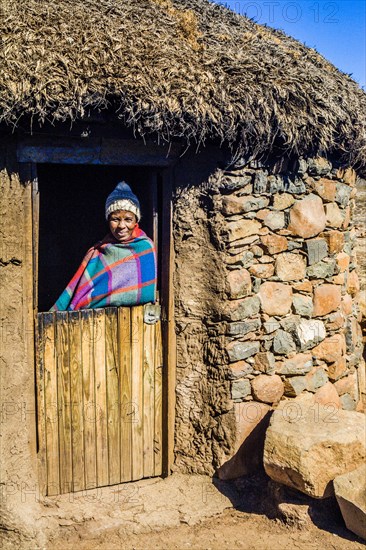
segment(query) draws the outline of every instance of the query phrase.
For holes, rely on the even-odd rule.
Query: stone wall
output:
[[[359,282],[354,251],[355,235],[352,220],[356,190],[356,175],[353,170],[336,168],[324,158],[298,161],[293,167],[274,165],[270,168],[255,162],[226,171],[216,171],[200,188],[180,190],[175,206],[175,242],[177,258],[176,272],[178,344],[177,409],[177,465],[190,470],[210,472],[225,461],[240,446],[249,412],[258,419],[281,400],[307,393],[313,394],[316,401],[348,410],[362,410],[364,406],[364,376],[358,306]]]

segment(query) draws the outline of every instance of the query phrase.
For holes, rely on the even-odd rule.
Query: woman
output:
[[[109,226],[110,233],[101,241],[89,249],[80,266],[68,285],[50,311],[59,311],[106,307],[111,306],[130,306],[143,304],[155,301],[156,287],[156,264],[154,244],[139,227],[138,223],[141,217],[139,201],[126,182],[120,182],[106,200],[105,213]]]

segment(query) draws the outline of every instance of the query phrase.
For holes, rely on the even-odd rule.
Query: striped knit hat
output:
[[[138,199],[133,193],[127,182],[121,181],[117,185],[110,195],[107,197],[105,207],[105,215],[107,220],[110,213],[111,213],[117,210],[123,210],[132,212],[136,217],[138,222],[141,217],[140,208],[140,204]]]

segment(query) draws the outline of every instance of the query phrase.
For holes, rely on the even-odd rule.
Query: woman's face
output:
[[[135,214],[129,211],[122,210],[118,210],[111,213],[108,218],[109,226],[111,232],[114,237],[120,242],[125,242],[131,240],[131,237],[133,230],[137,224],[137,220]]]

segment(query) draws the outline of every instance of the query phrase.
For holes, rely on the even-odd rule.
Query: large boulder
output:
[[[338,504],[339,504],[343,518],[348,529],[362,538],[366,539],[366,464],[364,464],[351,472],[342,475],[335,478],[334,483],[334,489]]]
[[[366,456],[366,443],[365,416],[360,413],[341,410],[331,405],[323,406],[318,403],[304,400],[296,402],[283,402],[273,414],[266,435],[264,451],[264,463],[265,471],[273,480],[298,490],[315,498],[323,498],[334,494],[332,481],[338,476],[353,470],[362,464]]]

